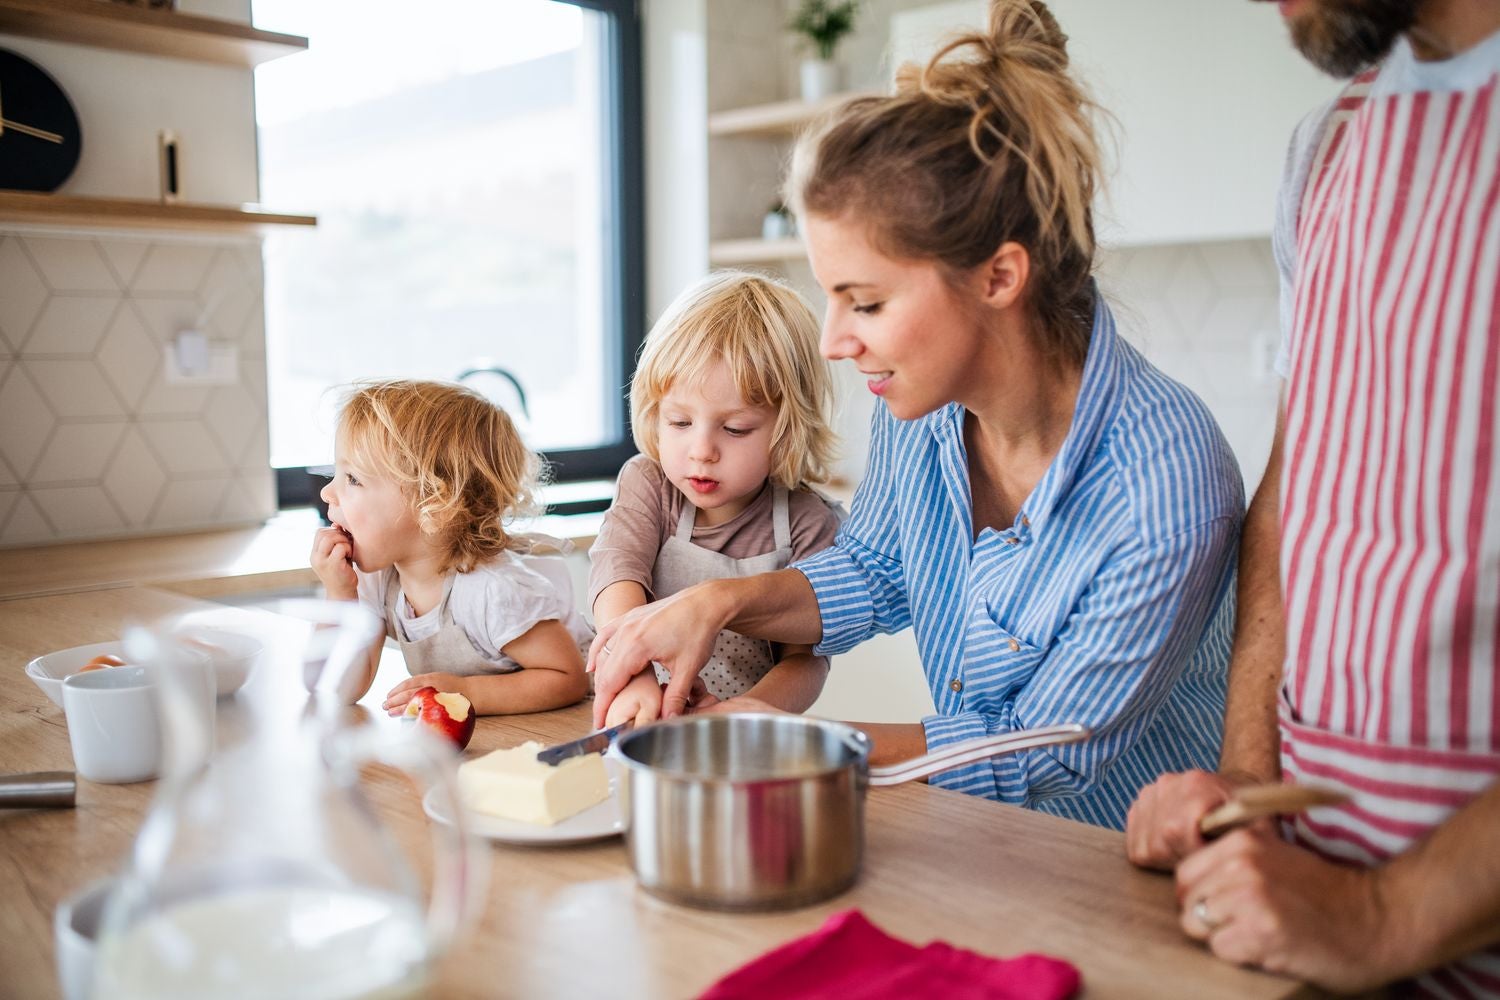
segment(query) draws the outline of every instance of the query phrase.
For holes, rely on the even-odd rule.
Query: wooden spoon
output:
[[[1310,785],[1267,784],[1238,788],[1228,801],[1202,817],[1198,828],[1204,837],[1214,837],[1228,830],[1266,816],[1294,814],[1319,806],[1340,805],[1349,801],[1349,796],[1342,792]]]

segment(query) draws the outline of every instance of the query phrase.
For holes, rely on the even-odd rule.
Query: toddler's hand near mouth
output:
[[[352,563],[352,537],[341,526],[333,525],[319,530],[315,536],[310,561],[315,573],[324,587],[330,600],[353,600],[357,598],[357,580]]]

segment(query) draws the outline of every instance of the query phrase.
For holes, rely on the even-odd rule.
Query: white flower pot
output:
[[[817,59],[802,60],[800,67],[800,77],[801,93],[803,100],[811,102],[821,100],[839,92],[841,88],[841,67],[832,61]]]
[[[762,219],[762,239],[769,241],[786,239],[791,237],[796,233],[791,217],[787,214],[775,212],[768,212]]]

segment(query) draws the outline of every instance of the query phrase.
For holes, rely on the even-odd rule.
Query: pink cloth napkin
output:
[[[1063,1000],[1077,992],[1081,981],[1077,969],[1065,961],[1031,953],[1008,959],[994,959],[937,941],[921,948],[886,934],[855,909],[836,913],[815,932],[782,946],[736,970],[709,988],[700,1000],[734,1000],[771,997],[788,1000],[835,997],[841,1000],[908,1000],[915,997],[942,997],[951,1000]]]

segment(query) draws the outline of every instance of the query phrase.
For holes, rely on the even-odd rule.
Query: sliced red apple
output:
[[[414,692],[404,712],[404,718],[412,719],[454,743],[458,750],[464,749],[471,739],[476,723],[476,714],[470,701],[462,694],[450,692],[440,692],[434,687],[426,686]]]

